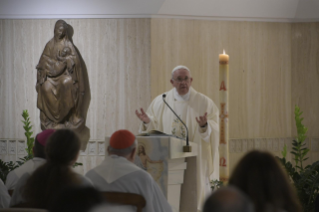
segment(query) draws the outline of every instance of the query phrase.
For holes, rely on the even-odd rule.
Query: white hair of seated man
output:
[[[110,154],[114,154],[119,156],[123,156],[123,157],[127,156],[132,153],[132,152],[138,145],[137,139],[136,138],[134,142],[130,147],[123,149],[116,149],[110,146],[108,146],[108,153]]]

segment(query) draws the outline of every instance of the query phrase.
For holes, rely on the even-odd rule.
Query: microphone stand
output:
[[[183,146],[183,152],[192,152],[192,148],[189,144],[189,138],[188,127],[186,125],[175,112],[169,105],[166,101],[165,98],[166,98],[166,94],[164,94],[163,93],[162,98],[164,102],[174,114],[180,121],[184,126],[185,128],[187,133],[186,138],[186,146]]]

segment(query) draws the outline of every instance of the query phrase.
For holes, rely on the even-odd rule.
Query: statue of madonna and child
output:
[[[54,30],[54,36],[46,45],[40,58],[38,65],[36,66],[37,72],[37,78],[36,89],[38,94],[37,103],[40,113],[41,129],[60,129],[69,128],[79,132],[85,130],[85,121],[90,99],[90,92],[87,72],[85,64],[72,40],[73,28],[63,20],[58,20],[55,25]]]

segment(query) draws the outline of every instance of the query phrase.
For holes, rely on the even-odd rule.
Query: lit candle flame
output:
[[[223,54],[225,54],[225,50],[223,48]]]

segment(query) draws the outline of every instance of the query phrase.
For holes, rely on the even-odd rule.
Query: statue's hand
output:
[[[63,57],[61,57],[57,55],[57,60],[60,62],[66,62],[66,59]]]
[[[39,82],[41,86],[46,80],[47,78],[47,72],[46,74],[47,70],[40,70],[40,77]]]

